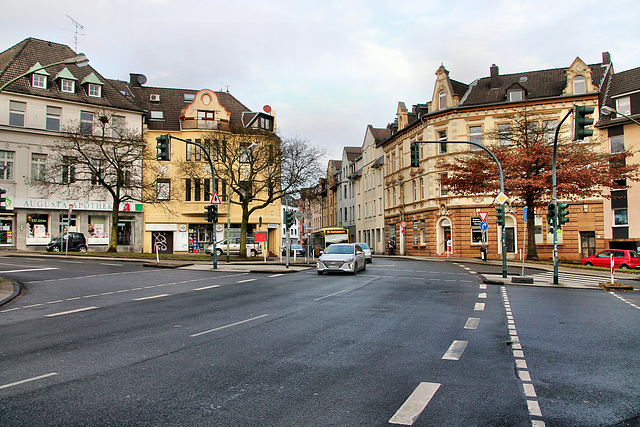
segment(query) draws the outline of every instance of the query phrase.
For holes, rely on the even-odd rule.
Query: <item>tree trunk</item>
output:
[[[242,207],[241,235],[240,238],[240,257],[247,257],[246,246],[246,238],[249,219],[250,215],[248,205],[243,204]]]
[[[535,238],[535,207],[532,200],[527,200],[527,252],[526,259],[533,260],[538,260],[537,248]]]
[[[117,237],[119,217],[119,204],[114,201],[112,210],[111,219],[112,219],[111,230],[109,237],[109,247],[107,252],[117,252]]]

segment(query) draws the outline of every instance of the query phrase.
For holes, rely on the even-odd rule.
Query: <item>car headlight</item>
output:
[[[354,258],[349,258],[347,259],[346,259],[342,262],[346,263],[350,263],[354,261]]]

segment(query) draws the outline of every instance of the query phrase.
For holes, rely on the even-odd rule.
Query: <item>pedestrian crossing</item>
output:
[[[593,287],[598,287],[599,283],[609,281],[609,279],[603,276],[594,276],[581,274],[558,272],[558,283],[561,285],[573,286],[577,285]],[[553,278],[554,274],[551,270],[532,274],[534,284],[553,284]]]

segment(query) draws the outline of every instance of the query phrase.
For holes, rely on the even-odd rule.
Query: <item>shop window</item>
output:
[[[26,237],[26,245],[41,244],[45,244],[49,243],[51,237],[50,232],[50,220],[48,214],[32,214],[27,216],[26,221],[27,232]]]
[[[117,230],[117,245],[133,245],[134,237],[133,233],[134,227],[133,228],[134,219],[130,217],[120,217],[119,220]]]
[[[85,234],[87,238],[87,242],[89,245],[94,244],[109,244],[109,224],[107,216],[99,215],[89,215],[88,220],[87,229]]]
[[[78,225],[78,219],[76,215],[60,214],[59,221],[59,234],[70,232],[79,232]]]
[[[13,222],[11,218],[0,218],[0,244],[4,244],[11,245],[13,242],[13,233],[12,226]]]
[[[471,229],[471,243],[474,244],[480,244],[483,242],[482,235],[483,234],[481,229],[480,226],[472,226]]]

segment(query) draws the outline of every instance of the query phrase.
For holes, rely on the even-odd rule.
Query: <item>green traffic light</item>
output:
[[[412,142],[410,146],[411,154],[411,167],[419,167],[419,163],[420,159],[419,154],[419,144],[416,142]]]
[[[165,135],[161,135],[156,137],[157,143],[157,161],[170,161],[170,141],[171,137],[169,133]]]
[[[586,137],[592,136],[594,132],[592,129],[586,129],[586,127],[591,125],[594,123],[594,119],[585,116],[591,114],[595,111],[594,107],[579,106],[575,106],[574,129],[574,134],[573,141],[582,140]]]

